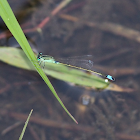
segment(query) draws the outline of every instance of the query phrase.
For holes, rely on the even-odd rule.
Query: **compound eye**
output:
[[[37,58],[39,61],[42,55],[41,51],[40,53],[39,51]]]

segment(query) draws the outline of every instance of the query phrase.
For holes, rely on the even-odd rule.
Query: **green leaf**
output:
[[[80,86],[89,87],[93,89],[98,89],[100,90],[105,89],[109,86],[110,82],[105,82],[105,80],[100,77],[96,76],[98,75],[93,75],[89,74],[77,69],[73,69],[69,67],[62,65],[47,63],[46,62],[44,72],[48,75],[58,79],[62,80],[66,82],[70,82]],[[16,48],[4,47],[0,47],[0,60],[11,65],[21,68],[29,70],[35,70],[35,69],[31,64],[29,60],[25,54],[21,49]],[[39,67],[39,66],[37,62],[38,61],[34,61],[35,64]]]

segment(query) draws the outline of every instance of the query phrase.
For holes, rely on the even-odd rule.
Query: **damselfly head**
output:
[[[37,56],[37,60],[39,61],[41,59],[42,55],[42,53],[40,51]]]

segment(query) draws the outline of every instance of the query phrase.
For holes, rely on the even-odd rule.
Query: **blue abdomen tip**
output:
[[[106,78],[112,81],[115,81],[115,77],[114,79],[111,75],[107,75]]]

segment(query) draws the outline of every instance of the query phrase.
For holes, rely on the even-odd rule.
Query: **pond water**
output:
[[[50,80],[56,91],[66,107],[78,122],[79,124],[75,124],[71,118],[67,114],[58,102],[47,86],[41,78],[36,72],[19,69],[2,62],[0,62],[0,106],[1,110],[0,129],[1,130],[0,139],[6,140],[19,138],[21,132],[25,121],[31,109],[34,110],[29,124],[25,133],[24,140],[40,139],[44,140],[48,139],[65,140],[83,140],[87,139],[106,140],[124,140],[128,139],[131,140],[140,139],[139,129],[140,113],[140,90],[139,85],[140,79],[139,70],[140,61],[139,32],[140,28],[139,23],[140,2],[137,0],[132,1],[108,0],[101,1],[95,0],[78,0],[70,2],[55,15],[54,14],[54,9],[60,5],[61,1],[59,0],[38,1],[22,0],[18,1],[14,0],[9,2],[21,25],[28,39],[38,52],[56,57],[67,57],[87,55],[93,55],[93,60],[99,71],[108,74],[113,75],[116,79],[114,83],[125,89],[128,88],[134,90],[131,92],[117,92],[109,90],[92,90],[87,87],[81,87],[49,77]],[[2,21],[0,21],[0,46],[18,47],[17,44],[10,41],[12,37],[8,32],[6,37],[1,36],[6,30]],[[36,30],[36,27],[40,27],[42,30]]]

